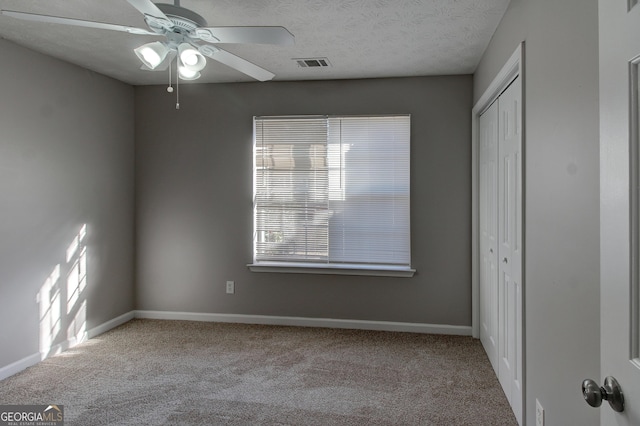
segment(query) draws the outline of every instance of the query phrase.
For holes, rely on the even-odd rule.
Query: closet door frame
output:
[[[522,259],[522,317],[523,321],[522,332],[521,364],[523,373],[525,364],[524,347],[526,326],[524,322],[526,305],[524,289],[526,284],[524,280],[525,271],[524,256],[525,245],[524,224],[524,202],[525,198],[524,191],[526,175],[525,166],[525,140],[526,134],[524,130],[525,103],[524,42],[521,42],[472,109],[472,243],[472,336],[480,339],[480,247],[479,204],[479,142],[480,138],[479,125],[479,118],[496,100],[500,95],[516,78],[520,77],[522,91],[521,95],[522,107],[522,153],[522,210],[522,243],[523,248]],[[522,411],[527,404],[523,403],[526,399],[524,382],[526,378],[522,376]],[[523,410],[521,418],[527,418]]]

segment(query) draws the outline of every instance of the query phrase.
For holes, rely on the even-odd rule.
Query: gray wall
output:
[[[280,82],[181,86],[180,110],[175,109],[175,97],[159,87],[136,87],[137,308],[147,310],[247,314],[390,321],[471,326],[470,254],[470,115],[472,92],[472,76],[449,77],[307,82]],[[411,163],[411,197],[412,262],[418,273],[412,278],[355,277],[248,272],[246,265],[252,261],[252,118],[256,115],[315,114],[382,114],[386,113],[410,113],[412,118]],[[236,281],[236,295],[225,295],[225,280]]]
[[[539,399],[544,407],[546,425],[599,425],[599,413],[585,404],[579,391],[582,379],[592,377],[601,379],[599,368],[599,167],[598,88],[598,0],[511,0],[510,6],[481,61],[474,78],[474,98],[478,99],[504,63],[522,40],[526,42],[525,77],[525,150],[526,202],[525,249],[526,393],[527,424],[535,425],[535,398]]]
[[[54,337],[54,344],[64,341],[70,321],[77,316],[79,304],[86,302],[86,330],[95,327],[134,308],[133,262],[134,258],[133,222],[134,88],[102,76],[0,40],[0,88],[0,257],[0,368],[39,352],[39,308],[36,298],[41,287],[56,265],[60,264],[61,276],[54,288],[60,289],[60,330]],[[66,262],[66,251],[82,224],[87,224],[87,285],[76,306],[67,314],[66,281],[71,266]]]

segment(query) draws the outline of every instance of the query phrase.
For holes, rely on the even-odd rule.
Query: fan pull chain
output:
[[[180,106],[179,101],[179,83],[180,77],[179,79],[178,64],[178,60],[176,60],[176,110],[179,110]]]
[[[172,68],[170,63],[168,68],[169,70],[169,86],[167,87],[167,91],[168,93],[172,93],[173,92],[172,81]]]

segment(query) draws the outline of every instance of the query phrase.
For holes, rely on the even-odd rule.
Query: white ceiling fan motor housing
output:
[[[175,26],[170,30],[176,32],[183,34],[192,32],[199,27],[207,27],[207,22],[203,17],[196,13],[188,9],[178,6],[167,4],[158,3],[156,5]],[[152,17],[147,16],[147,22],[150,26],[153,25],[153,19],[149,19]]]

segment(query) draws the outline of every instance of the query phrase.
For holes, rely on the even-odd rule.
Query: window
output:
[[[302,267],[318,272],[330,270],[361,274],[365,271],[388,271],[383,275],[413,275],[410,265],[410,207],[409,162],[410,118],[407,114],[394,116],[328,116],[260,117],[254,118],[254,258],[251,270],[260,270],[258,266],[273,267]]]

